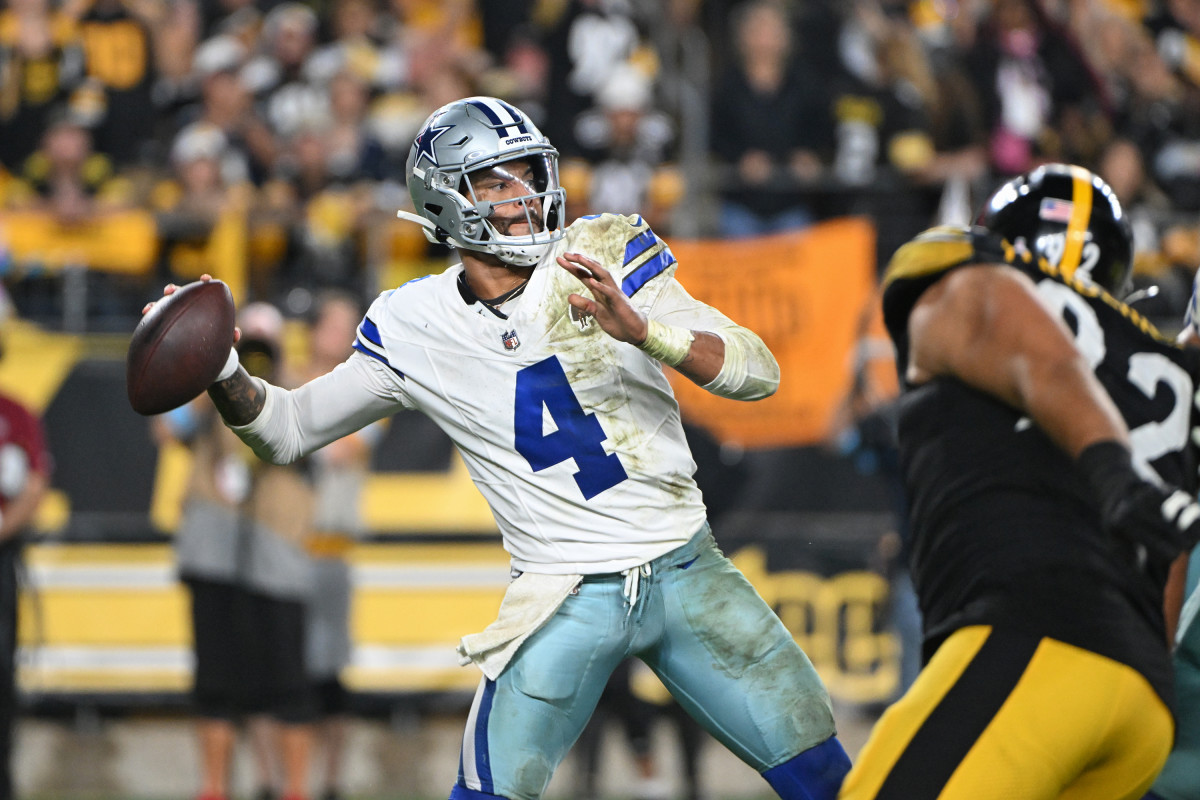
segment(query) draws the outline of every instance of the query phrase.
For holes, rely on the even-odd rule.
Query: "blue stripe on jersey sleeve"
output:
[[[398,375],[399,377],[404,378],[404,373],[392,366],[385,356],[363,345],[360,340],[356,340],[353,345],[353,349],[378,360]]]
[[[660,241],[656,235],[652,230],[647,229],[642,233],[627,242],[624,253],[624,265],[629,265],[635,260]]]
[[[631,296],[649,281],[677,262],[675,258],[668,247],[664,247],[660,252],[633,271],[625,278],[622,284],[622,290],[627,296]]]
[[[368,317],[364,316],[363,320],[360,324],[358,331],[359,335],[371,344],[381,348],[383,347],[381,337],[377,327],[373,321]]]

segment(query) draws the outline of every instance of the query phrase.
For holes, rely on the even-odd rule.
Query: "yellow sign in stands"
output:
[[[40,211],[6,212],[0,215],[0,237],[15,261],[39,264],[51,270],[66,267],[81,267],[115,273],[142,275],[150,272],[158,251],[158,240],[154,214],[143,209],[108,213],[74,225],[63,225],[51,215]]]
[[[176,579],[170,545],[89,545],[39,544],[28,549],[29,589],[20,598],[20,689],[29,695],[130,693],[167,694],[188,691],[191,685],[190,628],[187,592]],[[471,544],[358,544],[350,554],[355,586],[352,621],[353,660],[344,677],[351,690],[388,693],[473,690],[479,679],[478,669],[458,666],[455,647],[462,635],[482,630],[494,617],[509,579],[508,557],[498,542]],[[887,596],[887,584],[875,573],[856,571],[826,577],[802,571],[771,573],[759,548],[746,548],[732,557],[793,632],[836,697],[855,703],[887,699],[898,684],[897,645],[893,636],[874,627]]]

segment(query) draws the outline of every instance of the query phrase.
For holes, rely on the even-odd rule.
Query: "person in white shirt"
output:
[[[462,663],[475,662],[485,674],[470,712],[453,800],[537,800],[584,726],[613,668],[628,655],[639,657],[655,671],[683,706],[721,742],[761,773],[782,799],[833,798],[850,764],[836,734],[828,694],[811,663],[771,609],[718,549],[711,535],[675,399],[661,365],[666,364],[716,395],[751,401],[772,395],[780,379],[777,362],[758,336],[690,296],[674,277],[675,257],[639,216],[599,215],[564,224],[564,194],[557,181],[557,152],[523,112],[494,97],[457,100],[433,113],[414,140],[407,163],[407,183],[417,213],[397,212],[424,227],[428,238],[455,246],[462,263],[380,295],[359,325],[354,354],[331,372],[290,391],[248,377],[233,357],[209,393],[229,426],[265,460],[284,464],[402,408],[422,410],[450,436],[493,512],[515,575],[493,625],[461,640]]]

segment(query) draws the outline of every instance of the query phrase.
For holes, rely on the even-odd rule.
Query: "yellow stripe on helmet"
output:
[[[1070,278],[1079,266],[1088,228],[1092,208],[1093,192],[1090,173],[1082,168],[1073,165],[1070,169],[1072,177],[1072,210],[1067,226],[1064,250],[1059,267],[1063,277]]]

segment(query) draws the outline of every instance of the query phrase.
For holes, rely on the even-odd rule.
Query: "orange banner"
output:
[[[750,447],[770,447],[814,444],[825,438],[853,383],[857,346],[870,329],[878,331],[874,248],[876,235],[870,222],[862,219],[838,219],[795,233],[748,241],[672,241],[671,248],[679,262],[677,277],[694,297],[713,306],[760,335],[780,363],[782,377],[778,393],[763,401],[742,403],[713,396],[672,371],[668,371],[685,416],[707,427],[720,441]]]

